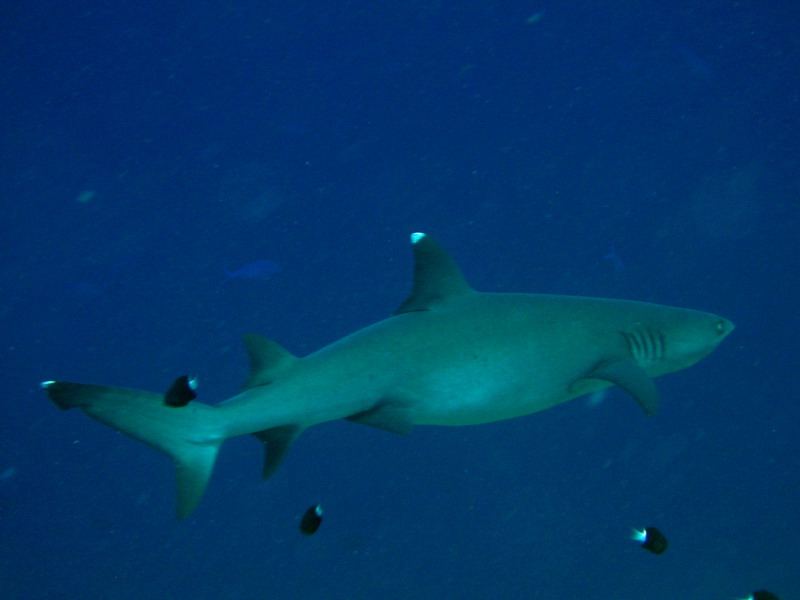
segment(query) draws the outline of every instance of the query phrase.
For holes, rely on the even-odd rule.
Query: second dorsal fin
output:
[[[464,278],[456,263],[443,247],[432,238],[424,233],[413,233],[411,239],[415,261],[412,292],[394,314],[432,310],[445,303],[452,298],[470,293],[474,291]]]
[[[265,337],[255,334],[244,334],[243,341],[250,360],[250,367],[248,377],[242,388],[243,390],[262,385],[266,385],[270,383],[280,374],[292,366],[297,359],[297,357],[277,343]]]

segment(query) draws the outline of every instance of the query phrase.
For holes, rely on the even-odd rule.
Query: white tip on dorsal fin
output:
[[[473,290],[466,281],[457,265],[444,248],[428,235],[423,233],[414,233],[410,236],[414,255],[415,262],[412,292],[394,314],[432,310],[446,302],[448,299],[473,292]]]

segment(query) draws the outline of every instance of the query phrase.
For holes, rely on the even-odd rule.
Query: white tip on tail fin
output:
[[[196,402],[177,407],[167,405],[163,394],[123,388],[52,381],[48,381],[41,384],[51,399],[62,409],[79,408],[91,417],[157,449],[171,457],[176,465],[178,495],[177,516],[182,519],[190,514],[201,499],[210,478],[219,449],[223,441],[214,407]]]

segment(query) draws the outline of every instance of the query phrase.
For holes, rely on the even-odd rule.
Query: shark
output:
[[[392,316],[365,327],[301,358],[277,343],[254,333],[243,336],[249,360],[249,374],[239,393],[215,405],[196,401],[196,380],[181,376],[163,393],[117,387],[49,380],[41,384],[49,398],[61,409],[80,408],[85,414],[166,454],[175,462],[177,489],[177,517],[182,520],[193,512],[205,492],[223,441],[235,436],[253,435],[264,445],[263,479],[273,476],[299,435],[312,425],[342,419],[398,434],[409,434],[415,425],[448,426],[476,425],[529,415],[610,386],[617,386],[634,399],[648,417],[657,413],[660,399],[653,378],[690,367],[713,351],[735,328],[729,320],[711,313],[629,300],[521,293],[488,293],[474,290],[446,250],[428,234],[411,234],[414,259],[413,282],[410,294]]]

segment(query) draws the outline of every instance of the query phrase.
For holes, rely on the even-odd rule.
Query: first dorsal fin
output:
[[[429,236],[423,233],[413,233],[411,237],[415,262],[412,291],[410,295],[397,310],[395,314],[410,312],[425,311],[434,309],[451,298],[470,293],[474,290],[466,281],[456,263],[443,247]]]
[[[250,360],[250,368],[248,377],[242,389],[246,389],[271,383],[278,375],[293,365],[298,358],[275,342],[257,334],[244,334],[243,341]]]

